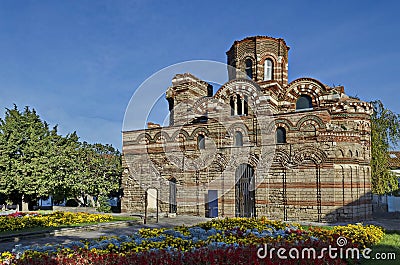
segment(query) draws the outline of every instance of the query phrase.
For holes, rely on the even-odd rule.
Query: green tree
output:
[[[111,212],[111,207],[109,203],[109,197],[104,195],[100,195],[102,196],[99,196],[97,202],[98,202],[98,206],[96,208],[97,211],[100,212],[108,213]]]
[[[105,145],[97,143],[95,144],[90,144],[86,142],[83,142],[80,150],[81,160],[84,164],[84,168],[85,170],[81,180],[82,186],[82,194],[94,196],[98,198],[102,196],[108,196],[112,193],[117,193],[119,189],[122,173],[122,166],[121,155],[119,151],[110,145]]]
[[[106,196],[113,192],[118,192],[122,173],[121,160],[121,153],[110,145],[81,143],[75,132],[64,136],[59,135],[56,127],[50,130],[48,124],[40,119],[35,110],[30,110],[28,106],[21,112],[16,105],[14,109],[6,109],[5,118],[0,120],[0,193],[16,204],[22,201],[29,202],[34,201],[41,197],[53,196],[54,200],[62,200],[68,198],[73,198],[86,206],[84,198],[88,195],[97,197]]]
[[[27,106],[21,113],[16,106],[12,109],[7,109],[4,120],[0,119],[0,184],[0,192],[7,195],[9,199],[15,203],[19,203],[23,198],[26,203],[33,198],[48,195],[52,173],[50,168],[48,155],[51,148],[51,143],[49,140],[50,131],[46,122],[43,122],[34,110],[30,110]]]
[[[80,190],[79,186],[81,185],[80,181],[84,165],[81,163],[79,154],[80,150],[80,145],[79,138],[75,132],[64,137],[57,134],[52,134],[51,140],[53,147],[51,150],[50,159],[50,166],[53,173],[51,181],[51,186],[49,194],[53,196],[54,200],[58,201],[62,201],[66,198],[75,197]]]
[[[52,141],[54,146],[51,157],[51,164],[53,175],[51,192],[49,193],[57,200],[62,200],[65,198],[72,198],[82,206],[88,206],[88,196],[94,197],[107,196],[111,193],[118,192],[120,185],[120,180],[122,175],[121,156],[120,152],[110,145],[96,144],[90,144],[86,142],[80,142],[76,132],[63,137],[56,135],[53,136]]]
[[[380,100],[371,102],[374,109],[374,112],[371,118],[371,155],[372,183],[372,192],[380,195],[393,192],[398,189],[398,180],[395,174],[390,171],[389,164],[389,149],[391,145],[397,147],[400,140],[400,116],[385,108],[382,102]]]

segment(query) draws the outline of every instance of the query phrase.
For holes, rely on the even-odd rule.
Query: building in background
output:
[[[399,176],[399,180],[400,178],[400,151],[390,151],[389,153],[390,159],[389,161],[392,172]]]
[[[265,216],[271,219],[321,221],[347,221],[368,219],[371,215],[370,123],[371,107],[368,103],[346,96],[343,86],[331,87],[311,78],[301,78],[288,82],[288,47],[283,39],[264,36],[255,36],[236,41],[227,52],[229,79],[214,95],[211,85],[189,73],[176,75],[166,93],[170,111],[170,125],[165,127],[150,123],[147,129],[123,132],[123,156],[125,169],[122,183],[124,192],[122,200],[122,212],[144,213],[146,206],[149,211],[157,209],[161,212],[214,217],[227,217],[240,216],[244,217]]]

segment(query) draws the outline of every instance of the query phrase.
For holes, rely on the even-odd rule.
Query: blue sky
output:
[[[251,35],[265,35],[284,38],[290,47],[289,60],[289,81],[304,76],[314,77],[329,85],[344,85],[348,94],[367,100],[381,99],[387,107],[398,113],[400,109],[397,79],[400,72],[400,21],[398,1],[185,1],[82,1],[24,1],[2,0],[0,4],[0,108],[3,116],[5,108],[10,108],[15,103],[21,108],[27,105],[36,109],[42,118],[52,125],[58,124],[62,135],[76,130],[82,141],[108,143],[121,148],[121,131],[125,109],[135,89],[152,74],[170,65],[189,60],[210,60],[226,62],[225,53],[234,41]]]

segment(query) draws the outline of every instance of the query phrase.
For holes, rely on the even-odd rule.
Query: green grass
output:
[[[396,265],[400,264],[400,231],[386,231],[385,235],[381,242],[371,247],[372,251],[369,255],[372,258],[369,260],[362,260],[361,264],[366,265]],[[376,253],[381,253],[379,254],[386,253],[382,255],[387,255],[390,253],[394,253],[394,254],[396,258],[395,260],[379,260],[374,258]]]
[[[55,211],[49,210],[40,210],[36,211],[31,211],[29,212],[34,212],[38,213],[42,215],[50,214],[54,212]]]
[[[55,227],[36,227],[28,228],[20,230],[8,231],[4,231],[0,232],[0,236],[16,235],[16,234],[33,232],[37,232],[52,231],[62,228],[68,228],[86,226],[101,224],[120,221],[136,221],[139,219],[135,217],[125,216],[113,216],[113,219],[109,222],[101,222],[83,223],[67,225],[63,225]]]
[[[113,216],[113,220],[111,221],[128,221],[139,220],[139,218],[138,217],[124,216]]]
[[[307,225],[301,225],[302,228],[306,230],[310,228],[318,228],[326,230],[331,230],[335,227],[333,226],[323,226]]]

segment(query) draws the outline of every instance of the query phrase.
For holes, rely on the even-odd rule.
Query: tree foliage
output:
[[[48,124],[40,119],[39,115],[28,107],[21,111],[14,105],[14,109],[6,109],[5,118],[0,120],[0,193],[6,196],[11,201],[17,202],[23,199],[27,202],[51,195],[56,199],[75,198],[91,195],[96,197],[118,191],[121,174],[121,156],[118,150],[114,149],[111,145],[95,144],[80,142],[76,132],[63,136],[59,135],[56,127],[49,129]]]
[[[371,102],[374,109],[374,112],[371,118],[371,149],[372,189],[373,193],[382,195],[383,194],[390,193],[398,189],[398,181],[396,175],[390,171],[389,162],[389,149],[391,145],[397,147],[400,140],[400,115],[394,113],[388,109],[385,108],[382,102],[380,100]]]

